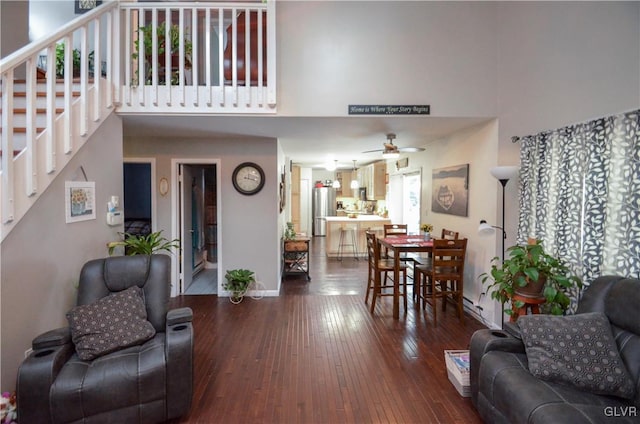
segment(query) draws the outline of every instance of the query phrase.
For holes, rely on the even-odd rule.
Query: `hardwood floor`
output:
[[[482,423],[469,398],[461,398],[447,377],[443,350],[448,349],[466,349],[472,332],[485,326],[468,316],[461,325],[452,307],[439,315],[437,328],[433,326],[430,312],[417,309],[410,300],[407,314],[402,309],[399,321],[392,319],[392,298],[383,298],[372,315],[363,301],[367,270],[365,260],[346,259],[341,262],[323,257],[323,239],[314,239],[311,249],[311,283],[298,276],[287,277],[282,285],[281,296],[256,300],[247,298],[239,305],[232,305],[227,298],[192,295],[172,299],[171,307],[189,306],[193,309],[195,336],[194,394],[191,412],[174,423]]]

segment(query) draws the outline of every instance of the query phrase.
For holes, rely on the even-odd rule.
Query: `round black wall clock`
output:
[[[265,183],[265,175],[263,169],[258,165],[252,162],[244,162],[237,166],[234,171],[232,177],[232,181],[235,189],[239,192],[245,195],[252,195],[258,193],[263,187]]]

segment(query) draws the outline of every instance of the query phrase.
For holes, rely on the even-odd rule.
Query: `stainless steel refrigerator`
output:
[[[336,189],[331,187],[321,187],[319,188],[314,188],[312,198],[313,206],[313,236],[326,236],[326,216],[336,216]]]

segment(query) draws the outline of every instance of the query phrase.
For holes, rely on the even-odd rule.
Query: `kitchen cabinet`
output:
[[[340,183],[341,187],[336,190],[337,197],[353,197],[353,192],[351,188],[350,189],[350,185],[352,178],[352,171],[341,171],[336,171],[336,178]]]
[[[385,200],[386,196],[386,161],[381,161],[373,164],[372,183],[371,192],[373,195],[373,200]]]
[[[385,200],[386,196],[386,161],[380,161],[369,165],[361,167],[357,171],[357,177],[360,187],[365,187],[366,189],[368,200]]]

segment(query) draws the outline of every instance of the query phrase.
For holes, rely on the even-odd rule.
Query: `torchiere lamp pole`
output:
[[[488,225],[485,220],[480,220],[480,225],[478,230],[480,234],[487,234],[493,232],[495,228],[502,230],[502,237],[501,262],[504,263],[505,257],[505,242],[506,238],[505,223],[505,196],[506,186],[510,179],[518,175],[519,170],[519,166],[500,166],[491,168],[490,173],[502,184],[502,227]],[[504,326],[504,303],[502,303],[502,313],[501,317],[502,327]]]
[[[510,179],[518,175],[519,170],[519,166],[499,166],[491,168],[490,173],[502,184],[502,229],[503,233],[502,242],[502,260],[504,263],[505,255],[505,241],[506,237],[505,222],[505,198],[506,186]]]

